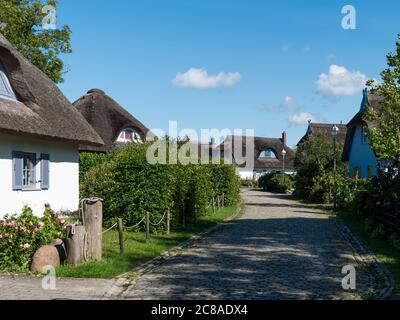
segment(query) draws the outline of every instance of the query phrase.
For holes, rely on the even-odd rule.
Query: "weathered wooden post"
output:
[[[215,199],[213,196],[212,201],[213,212],[215,215],[216,211],[215,204]]]
[[[69,227],[68,232],[68,237],[66,241],[67,259],[67,263],[73,266],[78,266],[83,263],[85,259],[85,255],[84,251],[86,246],[86,236],[85,238],[86,233],[85,226],[81,225],[75,225]]]
[[[87,259],[90,260],[98,261],[102,260],[102,222],[103,218],[102,215],[103,207],[101,199],[89,199],[84,202],[84,208],[83,213],[84,219],[84,223],[87,234]]]
[[[123,256],[124,254],[124,243],[123,226],[123,222],[121,218],[119,218],[118,221],[118,228],[119,236],[120,252],[120,256]]]
[[[148,212],[146,212],[146,243],[149,243],[150,241],[150,213]]]
[[[170,213],[170,209],[168,209],[167,212],[166,228],[167,235],[170,235],[170,220],[171,218]]]

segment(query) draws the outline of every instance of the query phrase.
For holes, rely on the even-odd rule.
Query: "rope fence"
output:
[[[121,256],[124,255],[124,243],[126,242],[126,238],[124,238],[124,230],[128,231],[134,229],[138,227],[143,223],[145,223],[146,244],[151,241],[150,236],[150,231],[151,227],[156,227],[160,225],[164,222],[166,223],[166,234],[169,235],[171,228],[171,213],[169,208],[164,213],[161,219],[156,223],[151,223],[151,215],[148,211],[137,224],[128,227],[123,225],[123,221],[120,217],[119,220],[106,230],[102,232],[103,235],[107,233],[117,227],[119,236],[120,254]],[[213,213],[215,214],[217,210],[224,208],[225,202],[225,198],[224,194],[213,197],[209,203],[209,204],[206,208],[208,211],[212,206]]]

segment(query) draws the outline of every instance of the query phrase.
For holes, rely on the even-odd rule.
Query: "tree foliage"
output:
[[[47,16],[42,11],[45,5],[57,6],[57,0],[47,0],[42,3],[40,0],[0,0],[0,22],[3,27],[0,31],[10,42],[10,43],[30,61],[56,83],[64,82],[63,75],[65,73],[64,64],[60,57],[61,54],[68,54],[72,52],[70,41],[71,29],[67,26],[60,27],[55,30],[43,30],[42,25],[43,19]]]
[[[295,181],[296,195],[306,200],[318,202],[327,202],[332,198],[333,186],[333,176],[334,156],[333,139],[326,133],[315,133],[307,140],[300,145],[296,153],[295,164],[297,171]],[[337,176],[347,176],[347,165],[342,161],[343,143],[338,142],[336,147],[337,157]]]
[[[381,110],[373,110],[369,108],[365,119],[376,122],[377,126],[369,130],[371,144],[382,160],[392,160],[399,164],[400,162],[400,35],[399,33],[395,53],[388,53],[387,58],[388,68],[381,73],[382,82],[376,85],[372,79],[368,83],[372,92],[375,92],[383,96],[384,99]]]

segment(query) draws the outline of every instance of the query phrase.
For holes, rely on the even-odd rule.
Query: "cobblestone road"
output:
[[[244,215],[238,220],[217,231],[180,255],[170,259],[150,272],[136,278],[122,295],[122,299],[271,299],[353,299],[360,296],[342,289],[342,267],[346,265],[355,265],[357,269],[357,289],[359,293],[375,285],[375,279],[364,269],[358,268],[352,254],[352,249],[342,238],[333,219],[317,210],[290,200],[283,196],[248,190],[244,195],[247,207]]]

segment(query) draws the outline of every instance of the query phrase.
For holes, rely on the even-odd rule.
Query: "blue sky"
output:
[[[287,130],[289,146],[294,146],[305,132],[307,118],[330,123],[348,122],[358,110],[362,96],[362,82],[369,78],[379,79],[379,74],[386,66],[386,54],[394,50],[396,36],[400,31],[400,1],[329,1],[181,0],[124,0],[116,1],[94,0],[60,0],[57,10],[58,24],[68,24],[73,31],[72,38],[73,54],[63,57],[70,70],[60,87],[70,100],[74,101],[91,88],[101,88],[150,128],[168,129],[169,120],[177,120],[179,129],[192,128],[197,130],[211,128],[254,129],[257,136],[280,137],[283,130]],[[356,8],[357,30],[342,29],[342,6],[350,4]]]

